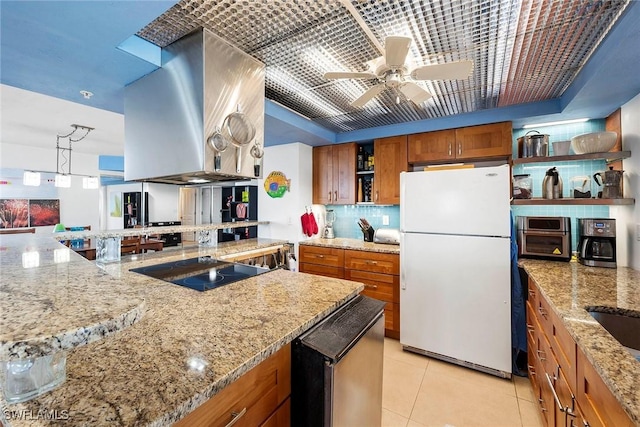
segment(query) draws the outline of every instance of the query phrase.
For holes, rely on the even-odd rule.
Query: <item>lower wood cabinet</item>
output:
[[[400,330],[399,277],[399,254],[384,253],[303,245],[300,245],[299,256],[299,272],[307,273],[361,282],[366,286],[361,294],[386,302],[385,311],[385,336],[399,340]]]
[[[290,407],[289,398],[291,391],[291,348],[289,343],[273,355],[245,374],[174,425],[179,427],[206,426],[226,426],[235,420],[233,426],[255,426],[286,427],[290,426]]]
[[[633,423],[612,393],[578,347],[560,319],[551,308],[549,303],[541,293],[535,281],[529,278],[528,283],[528,298],[526,306],[528,355],[528,370],[531,383],[539,404],[545,426],[550,427],[592,427],[601,426],[632,427]]]

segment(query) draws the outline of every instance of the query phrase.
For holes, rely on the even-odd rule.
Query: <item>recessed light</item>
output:
[[[210,180],[199,178],[192,178],[194,179],[189,179],[188,182],[193,183],[205,183],[210,182]]]
[[[85,90],[81,90],[80,93],[85,99],[90,99],[94,94],[92,92]]]

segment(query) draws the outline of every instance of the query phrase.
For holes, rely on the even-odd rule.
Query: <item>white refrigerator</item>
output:
[[[400,222],[401,235],[400,246],[401,277],[400,296],[400,341],[405,349],[507,378],[511,376],[510,211],[510,172],[508,164],[502,166],[401,173]]]

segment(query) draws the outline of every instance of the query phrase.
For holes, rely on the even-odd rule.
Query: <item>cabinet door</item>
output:
[[[265,422],[290,396],[291,388],[291,344],[287,345],[222,390],[174,425],[178,427],[212,427],[229,425],[234,419],[236,426],[258,426]],[[269,425],[285,425],[273,423]]]
[[[312,199],[314,204],[331,204],[333,199],[333,146],[330,145],[326,146],[313,147],[313,178]]]
[[[393,137],[374,140],[375,170],[373,201],[378,204],[400,204],[400,173],[408,170],[407,149],[407,135]]]
[[[502,122],[493,124],[476,126],[461,128],[455,130],[457,146],[456,147],[456,159],[476,158],[495,157],[506,157],[511,155],[512,151],[512,135],[510,122]]]
[[[356,173],[357,143],[348,143],[346,144],[340,144],[332,146],[333,152],[332,184],[333,196],[331,204],[356,204]]]
[[[408,135],[408,163],[416,163],[451,159],[455,159],[456,139],[456,133],[454,129],[445,130],[416,134]]]

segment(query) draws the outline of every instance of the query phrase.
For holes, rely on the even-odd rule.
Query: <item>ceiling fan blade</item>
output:
[[[374,74],[365,72],[328,72],[323,75],[324,78],[329,80],[338,79],[374,79],[378,77]]]
[[[397,36],[390,36],[385,39],[385,62],[389,68],[396,69],[403,67],[407,56],[412,39],[407,37]]]
[[[368,102],[380,93],[385,87],[384,83],[380,83],[370,88],[362,95],[351,103],[351,105],[357,108],[364,106]]]
[[[464,79],[470,76],[473,70],[473,61],[469,60],[463,60],[449,63],[441,64],[428,65],[416,68],[411,73],[411,77],[415,80],[443,80]]]
[[[405,96],[416,104],[420,104],[426,101],[432,97],[432,95],[417,84],[411,82],[407,82],[399,86],[399,89]]]

